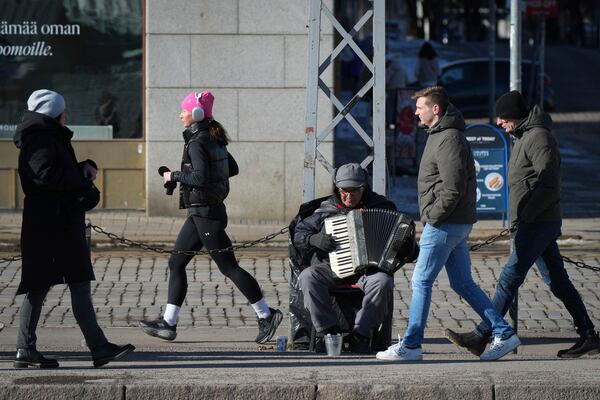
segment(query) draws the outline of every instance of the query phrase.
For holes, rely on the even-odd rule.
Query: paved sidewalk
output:
[[[59,328],[43,328],[39,330],[40,348],[59,359],[61,366],[55,370],[12,370],[14,327],[0,334],[0,400],[41,399],[205,399],[338,399],[362,400],[368,398],[381,399],[444,399],[467,400],[539,399],[552,400],[600,398],[600,363],[597,358],[562,360],[555,358],[557,350],[568,346],[570,341],[560,337],[525,337],[517,355],[511,354],[497,362],[482,362],[472,355],[461,351],[439,336],[428,336],[424,343],[424,358],[423,362],[395,363],[379,361],[372,356],[344,355],[334,358],[307,352],[274,353],[272,344],[258,345],[251,342],[255,329],[201,328],[183,330],[175,342],[165,342],[142,334],[135,328],[109,328],[106,333],[111,340],[120,343],[133,342],[138,348],[124,360],[99,369],[91,368],[90,354],[79,345],[80,335],[77,329]]]

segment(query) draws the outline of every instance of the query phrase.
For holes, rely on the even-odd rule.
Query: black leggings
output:
[[[174,250],[197,251],[204,247],[208,250],[226,248],[231,246],[231,242],[224,229],[227,223],[224,221],[196,216],[189,216],[186,220],[180,231],[175,243]],[[229,251],[221,253],[215,252],[210,254],[217,265],[221,273],[231,280],[251,304],[258,302],[263,296],[259,285],[255,278],[239,266],[233,252]],[[168,294],[168,303],[181,306],[186,296],[188,284],[185,268],[194,256],[187,255],[172,255],[169,259],[169,266],[170,272]]]

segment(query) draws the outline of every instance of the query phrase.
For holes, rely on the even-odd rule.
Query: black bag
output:
[[[295,246],[293,242],[296,227],[302,220],[311,215],[317,210],[322,202],[329,196],[315,199],[301,205],[297,214],[292,220],[289,225],[288,247],[289,265],[291,270],[289,300],[290,334],[290,341],[294,349],[299,350],[304,350],[308,349],[312,325],[309,313],[304,307],[303,300],[303,295],[299,285],[298,279],[301,272],[310,265],[310,257],[304,256]]]

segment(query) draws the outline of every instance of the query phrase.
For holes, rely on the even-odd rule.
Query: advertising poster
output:
[[[76,134],[87,135],[92,139],[138,138],[142,136],[142,55],[143,51],[142,28],[142,0],[46,0],[42,1],[2,0],[0,4],[0,139],[12,139],[16,127],[26,106],[27,99],[33,91],[42,88],[57,91],[65,97],[67,108],[67,124],[72,127]]]
[[[506,140],[501,130],[491,125],[480,124],[467,127],[465,134],[469,142],[474,156],[477,187],[477,213],[497,213],[504,214],[508,212],[507,158],[508,149]]]

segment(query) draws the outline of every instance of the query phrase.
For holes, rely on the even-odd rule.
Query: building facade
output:
[[[39,3],[40,7],[14,0],[6,0],[0,8],[0,69],[8,72],[1,77],[3,89],[0,93],[4,106],[0,107],[0,182],[3,194],[0,198],[0,209],[21,208],[22,196],[16,171],[18,152],[10,140],[31,91],[43,87],[65,94],[69,116],[68,125],[75,131],[74,146],[79,157],[95,159],[101,168],[97,183],[103,194],[101,208],[145,210],[148,215],[180,215],[177,196],[166,196],[157,168],[163,165],[179,170],[183,143],[179,118],[181,99],[191,91],[211,90],[215,96],[214,117],[226,127],[231,139],[229,149],[240,165],[240,174],[231,180],[231,193],[226,201],[231,221],[283,223],[295,214],[302,199],[303,149],[306,97],[308,1],[270,0],[50,0]],[[330,176],[321,166],[317,174],[318,195],[331,191]],[[325,24],[321,40],[323,54],[333,49],[333,28]],[[320,124],[329,123],[332,111],[330,101],[323,97],[320,101]],[[320,147],[320,151],[331,159],[333,151],[331,142]],[[321,75],[328,86],[332,86],[333,67]]]

